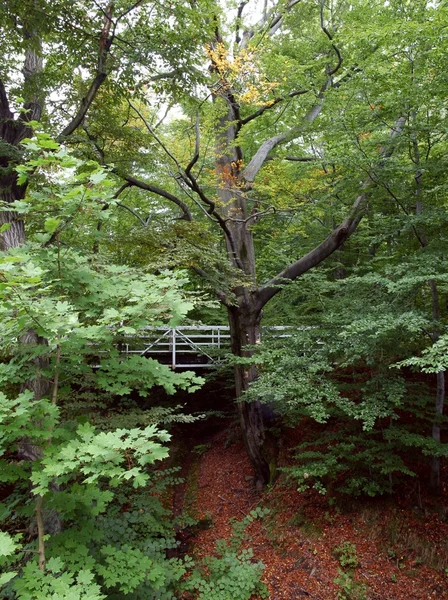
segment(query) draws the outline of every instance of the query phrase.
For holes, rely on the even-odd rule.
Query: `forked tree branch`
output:
[[[289,156],[286,156],[282,157],[278,157],[282,160],[284,160],[292,162],[314,162],[321,159],[318,157],[301,157]],[[271,157],[267,157],[270,159]],[[272,158],[276,158],[274,157],[272,157]]]
[[[116,24],[123,18],[135,9],[141,4],[142,4],[143,0],[138,0],[128,8],[125,10],[119,15],[118,16],[116,20]]]
[[[107,60],[114,38],[114,34],[110,35],[111,26],[113,25],[112,16],[113,5],[111,2],[106,9],[105,14],[104,25],[100,37],[96,75],[92,82],[86,95],[81,101],[79,108],[76,114],[57,138],[58,142],[70,135],[80,126],[84,119],[101,86],[107,77]]]
[[[314,121],[320,113],[323,107],[323,99],[325,92],[331,84],[331,79],[329,78],[322,87],[318,95],[320,101],[313,106],[303,118],[302,123],[298,126],[269,138],[262,144],[244,170],[241,177],[248,183],[252,183],[268,157],[271,151],[280,144],[292,140],[301,134],[306,126]]]
[[[207,212],[214,217],[223,231],[231,246],[233,246],[233,240],[224,218],[217,212],[215,202],[206,195],[191,171],[199,156],[199,145],[200,141],[199,132],[199,117],[197,116],[195,128],[196,129],[195,154],[185,170],[182,169],[178,161],[164,144],[157,136],[145,118],[135,106],[129,103],[135,112],[139,115],[149,132],[156,140],[166,153],[176,164],[181,179],[189,189],[196,193],[202,202],[208,207]],[[169,199],[183,209],[185,219],[191,221],[192,217],[187,205],[173,195],[160,188],[145,183],[128,176],[122,176],[127,182]],[[134,180],[139,183],[133,183]]]
[[[265,35],[273,36],[281,26],[283,20],[284,14],[300,3],[301,0],[290,0],[282,11],[279,11],[278,4],[272,8],[269,12],[265,13],[259,21],[250,29],[246,30],[243,34],[240,44],[240,48],[245,48],[257,31],[260,32],[265,26]]]
[[[361,193],[355,200],[351,208],[350,213],[343,223],[333,230],[329,236],[321,243],[309,252],[269,281],[256,293],[258,310],[261,310],[268,301],[280,291],[282,285],[297,278],[319,264],[339,248],[353,233],[361,221],[366,211],[369,196],[368,191],[376,185],[374,180],[369,176],[363,184]],[[401,133],[408,117],[402,116],[396,122],[390,133],[391,140]],[[383,166],[384,160],[392,155],[396,145],[390,144],[380,150],[380,158],[378,166]]]
[[[181,209],[183,214],[182,219],[188,221],[193,221],[189,207],[181,200],[174,195],[167,191],[129,175],[125,175],[118,173],[115,169],[113,171],[128,183],[126,187],[133,186],[143,190],[147,191],[164,198],[177,205]]]

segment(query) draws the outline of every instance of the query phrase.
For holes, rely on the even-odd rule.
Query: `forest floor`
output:
[[[213,554],[217,540],[230,538],[232,531],[232,522],[241,520],[259,505],[270,510],[262,519],[255,519],[248,528],[244,547],[253,549],[255,560],[265,564],[263,579],[268,588],[270,600],[287,600],[307,598],[311,600],[371,600],[448,600],[448,515],[441,507],[448,508],[447,497],[435,501],[415,487],[404,491],[397,497],[385,499],[339,499],[334,503],[326,496],[310,491],[300,493],[282,475],[260,495],[254,489],[251,468],[235,424],[229,421],[218,431],[208,436],[205,443],[191,448],[194,458],[183,455],[189,471],[182,493],[184,509],[197,518],[214,524],[209,528],[198,532],[188,542],[188,553],[198,557]],[[282,437],[283,443],[279,453],[278,464],[285,467],[290,460],[289,449],[297,444],[297,432],[288,429]]]

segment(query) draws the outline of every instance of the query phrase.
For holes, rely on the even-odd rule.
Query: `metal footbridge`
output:
[[[128,337],[119,345],[122,355],[138,355],[153,358],[164,364],[169,364],[173,368],[204,368],[216,366],[224,353],[230,351],[230,326],[216,325],[194,325],[171,328],[167,327],[147,327],[137,335]],[[266,327],[262,330],[277,337],[290,336],[287,331],[291,327]]]

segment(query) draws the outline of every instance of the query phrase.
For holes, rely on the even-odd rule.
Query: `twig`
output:
[[[55,374],[53,382],[52,403],[54,407],[57,403],[58,388],[59,380],[59,373],[61,354],[61,347],[59,343],[57,345],[56,361],[55,368]],[[50,438],[49,442],[52,440]]]

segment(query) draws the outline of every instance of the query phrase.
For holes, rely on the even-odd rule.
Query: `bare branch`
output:
[[[272,108],[279,103],[289,98],[291,98],[308,93],[311,90],[307,89],[299,90],[290,93],[286,96],[282,97],[278,97],[276,98],[268,104],[253,113],[247,117],[239,121],[239,125],[242,126],[248,123]]]
[[[163,79],[170,79],[176,77],[176,76],[181,74],[183,72],[179,69],[175,69],[175,70],[169,72],[159,73],[150,77],[147,81],[152,82],[157,81]]]
[[[267,35],[271,36],[275,34],[277,30],[281,27],[284,15],[287,12],[302,1],[300,0],[290,0],[282,12],[278,12],[278,4],[269,11],[263,11],[263,16],[251,29],[244,32],[240,45],[240,48],[246,48],[250,40],[258,30],[259,33],[265,26],[265,33],[262,35]]]
[[[320,19],[321,29],[332,43],[332,47],[336,54],[338,59],[336,66],[332,69],[328,68],[327,71],[327,75],[330,76],[334,75],[340,68],[342,64],[343,60],[342,56],[338,48],[333,42],[333,37],[325,25],[324,14],[324,0],[321,0],[320,5]]]
[[[227,225],[226,220],[217,212],[215,202],[208,198],[190,171],[182,178],[185,184],[198,195],[201,200],[209,207],[208,212],[209,215],[214,217],[224,233],[231,249],[232,255],[235,262],[239,268],[244,269],[235,248],[235,243],[231,232]]]
[[[337,64],[336,65],[333,69],[328,69],[327,72],[328,75],[331,76],[337,73],[342,65],[343,59],[341,54],[339,50],[336,45],[332,44],[332,46],[337,56],[338,60]]]
[[[200,143],[200,137],[199,116],[198,112],[196,116],[195,131],[195,152],[193,157],[185,169],[185,173],[188,175],[193,167],[199,159]]]
[[[125,189],[127,189],[132,186],[131,185],[129,182],[125,182],[115,193],[113,197],[115,199],[117,199]],[[110,205],[106,205],[107,207]]]
[[[277,30],[281,27],[284,15],[284,13],[292,9],[295,5],[299,4],[301,0],[290,0],[283,12],[275,17],[273,19],[269,25],[268,35],[271,36],[275,34]]]
[[[191,193],[191,188],[187,186],[184,181],[180,178],[176,178],[176,182],[177,182],[180,188],[192,201],[204,214],[206,217],[214,223],[219,225],[219,221],[214,218],[212,213]]]
[[[367,193],[363,192],[356,199],[352,206],[349,217],[330,234],[325,240],[312,250],[293,264],[286,268],[278,275],[265,284],[261,289],[258,295],[258,301],[260,310],[280,289],[280,287],[288,281],[292,281],[319,264],[329,256],[345,242],[356,229],[364,214],[368,197]],[[370,180],[362,186],[367,188],[373,185]]]
[[[318,158],[320,157],[300,157],[288,156],[284,156],[286,157],[281,157],[282,160],[285,160],[293,162],[313,162],[320,159]]]
[[[242,0],[238,6],[236,22],[235,35],[235,44],[237,45],[241,42],[240,31],[240,24],[242,13],[244,9],[244,7],[248,4],[249,0]]]
[[[247,223],[252,220],[257,221],[264,215],[271,213],[275,214],[277,211],[276,207],[271,205],[267,208],[261,211],[256,212],[252,212],[248,217],[244,219],[240,219],[232,217],[228,217],[224,220],[228,221],[240,223]],[[280,212],[285,212],[284,210]]]
[[[133,209],[128,206],[123,204],[124,203],[117,203],[117,206],[126,210],[132,214],[142,225],[143,227],[147,227],[149,224],[151,220],[151,216],[149,216],[145,219],[142,219],[138,213]]]
[[[140,189],[148,191],[154,194],[162,197],[177,205],[181,209],[183,213],[182,219],[188,221],[192,221],[192,216],[188,206],[181,200],[169,192],[131,176],[119,174],[115,169],[114,171],[127,182],[129,186],[134,186]]]
[[[331,80],[329,78],[322,87],[318,95],[320,101],[312,107],[304,117],[301,125],[282,133],[276,135],[268,139],[261,145],[241,175],[247,183],[252,183],[270,153],[275,147],[284,142],[289,141],[299,136],[304,130],[305,126],[314,121],[321,112],[323,105],[323,98],[325,92],[331,84]]]
[[[97,138],[90,133],[87,126],[83,123],[83,129],[93,146],[98,156],[100,164],[104,165],[105,163],[105,154],[103,149],[99,144]]]
[[[166,109],[163,115],[159,120],[154,126],[153,129],[155,130],[159,128],[162,125],[173,105],[171,103],[166,106]]]
[[[183,171],[178,161],[165,145],[162,141],[157,135],[153,129],[139,109],[128,100],[129,105],[138,115],[141,119],[149,133],[151,134],[164,151],[175,164],[178,168],[179,172]]]
[[[118,22],[128,14],[131,12],[141,4],[142,4],[143,0],[138,0],[127,9],[123,12],[117,17],[116,22],[118,25]]]

